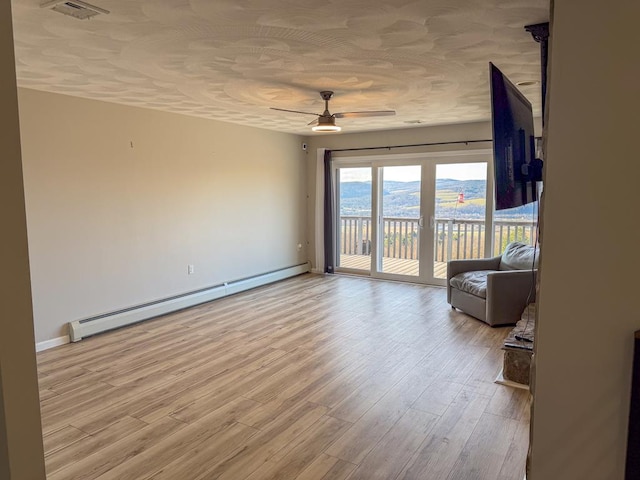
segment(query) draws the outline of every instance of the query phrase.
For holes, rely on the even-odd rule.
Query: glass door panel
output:
[[[434,279],[446,279],[447,271],[447,261],[453,259],[463,259],[484,258],[486,231],[485,225],[486,217],[487,163],[479,162],[477,163],[457,163],[437,164],[435,178],[435,209],[432,223],[434,234],[434,247],[433,275]]]
[[[382,186],[379,197],[380,205],[380,216],[379,239],[377,251],[378,255],[378,271],[382,273],[415,277],[419,277],[420,254],[421,206],[421,165],[410,165],[408,166],[388,166],[380,167],[380,175]]]
[[[493,244],[492,255],[500,255],[504,250],[508,243],[516,241],[531,245],[536,245],[538,229],[537,224],[539,203],[535,202],[514,208],[501,210],[494,212],[494,240]]]
[[[345,269],[371,272],[372,220],[372,167],[358,167],[356,168],[341,168],[337,170],[338,209],[339,213],[338,232],[338,244],[337,267]]]

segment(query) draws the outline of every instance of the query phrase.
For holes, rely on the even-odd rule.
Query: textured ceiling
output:
[[[272,111],[273,107],[322,113],[323,105],[319,90],[335,90],[329,109],[333,112],[395,109],[396,117],[339,119],[344,132],[408,127],[417,124],[446,124],[490,119],[488,64],[491,60],[514,82],[540,79],[540,48],[523,26],[548,21],[548,0],[205,0],[89,0],[112,13],[81,21],[39,6],[44,0],[12,0],[18,85],[29,88],[197,116],[292,133],[309,134],[309,116]],[[521,89],[540,114],[540,85]]]

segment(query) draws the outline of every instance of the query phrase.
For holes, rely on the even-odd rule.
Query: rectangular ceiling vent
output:
[[[79,19],[87,19],[100,14],[109,14],[109,11],[82,1],[80,0],[53,0],[40,4],[41,8],[49,8],[54,11]]]

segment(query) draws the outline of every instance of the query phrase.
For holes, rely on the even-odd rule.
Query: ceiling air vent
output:
[[[109,14],[109,11],[79,0],[53,0],[40,4],[41,8],[49,8],[54,11],[79,19],[87,19],[100,14]]]

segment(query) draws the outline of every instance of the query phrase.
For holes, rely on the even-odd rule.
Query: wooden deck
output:
[[[305,275],[42,352],[37,354],[47,480],[413,480],[519,480],[523,478],[529,431],[529,393],[493,383],[502,366],[502,341],[511,328],[493,328],[447,306],[445,290],[416,284],[379,281],[350,276]]]
[[[383,258],[383,271],[387,273],[412,276],[418,276],[418,272],[419,264],[418,260],[387,258]],[[340,255],[340,267],[345,268],[369,271],[371,264],[371,257],[367,255]],[[446,262],[436,262],[435,267],[435,278],[446,278],[446,274],[447,266]]]

